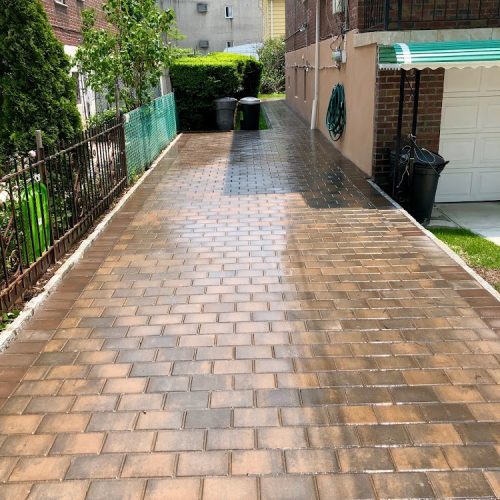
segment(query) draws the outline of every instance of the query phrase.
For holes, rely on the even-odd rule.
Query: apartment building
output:
[[[263,33],[263,22],[262,9],[259,0],[207,0],[202,2],[195,0],[158,0],[160,7],[166,9],[171,8],[175,11],[178,29],[186,38],[177,42],[180,47],[190,48],[202,53],[221,52],[226,48],[242,45],[255,44],[262,41]]]

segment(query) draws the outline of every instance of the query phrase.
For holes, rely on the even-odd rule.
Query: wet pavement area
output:
[[[312,132],[279,100],[265,105],[272,128],[266,131],[183,135],[119,212],[0,358],[0,498],[214,499],[487,498],[500,497],[499,420],[500,303],[366,182],[365,176],[317,132]]]

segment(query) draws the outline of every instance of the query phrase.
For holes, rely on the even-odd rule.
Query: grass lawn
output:
[[[261,107],[259,118],[259,130],[266,130],[270,127],[268,127],[264,112],[262,108]],[[237,113],[237,118],[235,124],[235,130],[240,130],[241,124],[240,119],[241,121],[241,112]]]
[[[263,100],[272,99],[284,99],[285,97],[285,93],[272,93],[270,94],[259,94],[258,97],[259,98]]]
[[[468,230],[459,228],[447,228],[433,227],[428,229],[437,237],[445,243],[460,256],[484,278],[498,290],[500,291],[500,247],[486,239]]]
[[[261,108],[259,119],[259,130],[267,130],[268,128],[267,122],[264,113],[264,112]]]

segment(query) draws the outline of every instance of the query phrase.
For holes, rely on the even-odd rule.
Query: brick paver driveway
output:
[[[0,389],[5,399],[0,412],[0,498],[79,498],[246,499],[489,497],[500,496],[499,425],[499,303],[401,214],[376,194],[348,162],[339,158],[327,141],[310,132],[280,102],[267,105],[275,128],[263,132],[187,135],[145,182],[9,349],[0,356]]]

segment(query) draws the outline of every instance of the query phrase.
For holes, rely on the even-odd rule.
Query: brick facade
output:
[[[102,9],[103,0],[68,0],[58,2],[54,0],[41,0],[50,22],[57,37],[64,45],[77,46],[81,43],[82,38],[81,33],[81,13],[83,9],[92,8],[98,11],[97,26],[102,27],[106,26]]]
[[[373,175],[378,183],[383,186],[390,181],[390,167],[389,158],[390,150],[395,148],[399,102],[400,71],[379,71],[377,77],[375,120],[376,125],[373,156]],[[417,140],[419,145],[433,151],[438,151],[439,147],[442,104],[444,79],[444,70],[422,70],[421,75],[417,133]],[[407,72],[408,77],[405,92],[405,102],[403,119],[402,138],[406,137],[411,131],[413,107],[412,89],[414,88],[414,72]]]
[[[286,25],[287,51],[293,51],[314,43],[315,39],[316,20],[316,2],[313,0],[286,0]],[[320,17],[321,21],[320,30],[320,39],[324,40],[332,36],[337,36],[341,34],[344,21],[344,17],[343,13],[333,15],[332,0],[320,1]],[[357,2],[351,1],[349,9],[349,29],[353,29],[357,28]],[[308,25],[304,32],[294,33],[304,24]]]
[[[390,0],[389,9],[390,14],[389,23],[389,30],[430,29],[460,29],[494,27],[500,27],[500,0],[477,0],[473,2],[469,0],[436,0],[432,2],[427,2],[423,0],[403,0],[401,18],[398,26],[398,8],[399,0]],[[287,50],[291,51],[299,49],[313,43],[315,39],[315,0],[286,0],[286,26]],[[357,29],[361,32],[382,29],[384,0],[350,0],[348,26],[350,30]],[[320,1],[320,10],[321,26],[320,35],[322,40],[340,34],[343,22],[343,13],[333,15],[332,10],[332,0]],[[307,24],[307,29],[303,32],[292,35],[303,24]],[[376,23],[373,16],[380,22]]]

